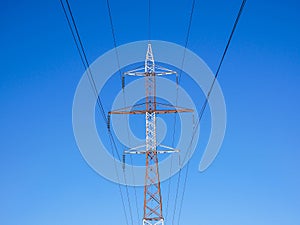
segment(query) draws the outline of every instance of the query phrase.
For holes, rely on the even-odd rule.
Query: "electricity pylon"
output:
[[[109,112],[109,119],[111,114],[145,114],[146,124],[146,141],[145,145],[132,148],[124,151],[124,154],[146,154],[146,160],[145,182],[144,189],[144,204],[143,225],[164,225],[164,219],[162,211],[162,199],[159,173],[158,158],[158,154],[180,152],[178,150],[168,146],[157,144],[156,133],[156,115],[160,114],[190,112],[194,110],[157,102],[156,99],[156,76],[171,75],[176,75],[176,81],[177,79],[177,73],[169,69],[156,65],[154,59],[151,44],[148,45],[144,67],[129,71],[124,73],[124,75],[133,76],[141,76],[145,78],[145,103],[140,104],[115,110]],[[122,77],[122,85],[124,88],[124,77]]]

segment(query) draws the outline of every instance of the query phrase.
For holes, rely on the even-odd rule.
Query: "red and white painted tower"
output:
[[[166,104],[158,103],[156,99],[156,77],[166,75],[178,75],[175,71],[156,65],[155,63],[151,44],[148,45],[144,67],[129,71],[124,73],[124,75],[135,76],[143,76],[145,80],[145,102],[141,104],[140,103],[138,108],[134,107],[127,107],[122,109],[110,111],[109,116],[112,114],[145,114],[146,124],[146,138],[145,145],[132,148],[123,152],[126,154],[145,154],[146,159],[145,183],[144,188],[144,204],[143,225],[164,225],[164,219],[162,209],[162,197],[159,173],[158,154],[179,152],[179,150],[166,146],[157,144],[156,133],[156,115],[161,114],[187,112],[193,112],[193,110]]]

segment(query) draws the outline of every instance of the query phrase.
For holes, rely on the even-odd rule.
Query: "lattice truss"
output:
[[[157,225],[164,224],[164,219],[162,211],[162,199],[159,174],[158,159],[158,154],[179,152],[180,151],[169,146],[157,145],[156,134],[156,115],[159,114],[173,113],[190,112],[194,110],[181,107],[156,102],[156,76],[171,75],[178,75],[175,71],[156,65],[155,63],[151,44],[148,45],[145,62],[143,67],[123,73],[124,75],[135,76],[143,76],[145,79],[145,103],[140,104],[115,110],[109,112],[109,117],[113,114],[145,114],[146,126],[146,137],[145,145],[132,148],[124,151],[124,154],[146,154],[146,160],[145,184],[144,189],[144,206],[143,225]],[[123,78],[121,83],[124,83]]]

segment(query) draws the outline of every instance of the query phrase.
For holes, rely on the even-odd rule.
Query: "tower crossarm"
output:
[[[175,153],[177,153],[181,151],[178,149],[167,146],[160,144],[158,146],[157,144],[157,149],[155,150],[157,154]],[[123,151],[124,154],[146,154],[146,145],[142,145],[140,146],[134,147]]]
[[[193,110],[189,109],[174,109],[172,110],[151,110],[150,112],[152,112],[158,114],[163,114],[178,113],[189,112],[193,112]],[[125,111],[122,110],[118,111],[110,111],[109,114],[146,114],[146,113],[150,111],[149,110],[133,110]]]
[[[144,103],[132,106],[122,108],[114,110],[109,112],[109,115],[114,114],[146,114],[147,112],[159,114],[177,113],[194,112],[194,110],[193,109],[177,106],[173,106],[168,104],[160,103],[156,102],[156,110],[148,110],[144,108],[146,104],[147,103]]]
[[[155,65],[155,76],[172,75],[177,75],[177,72],[157,65],[156,67]],[[145,72],[144,69],[144,67],[140,68],[139,68],[123,73],[123,75],[134,76],[148,76],[150,75],[149,72]]]

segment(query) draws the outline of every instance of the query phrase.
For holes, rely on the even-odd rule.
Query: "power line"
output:
[[[115,31],[113,23],[112,15],[111,10],[110,4],[109,0],[106,0],[107,7],[109,16],[111,31],[111,32],[113,39],[113,43],[116,54],[116,58],[118,69],[118,73],[119,71],[120,78],[122,78],[121,70],[120,67],[119,54],[118,54],[116,38]]]
[[[233,27],[226,45],[225,49],[223,53],[216,72],[215,76],[205,100],[205,101],[201,109],[199,114],[199,118],[195,127],[192,137],[192,139],[189,145],[188,149],[190,149],[191,145],[192,145],[195,134],[198,127],[202,118],[206,107],[208,103],[208,100],[212,91],[216,80],[218,76],[219,72],[224,60],[226,54],[232,39],[233,35],[235,31],[241,15],[247,0],[243,0],[242,4],[241,5],[237,16]],[[184,183],[183,186],[183,192],[179,210],[178,219],[178,225],[179,225],[182,208],[184,195],[185,193],[186,186],[188,173],[189,169],[189,162],[191,161],[188,161],[187,166]],[[186,157],[184,158],[183,162],[185,161]],[[187,156],[188,150],[186,154],[185,156],[186,156]]]
[[[72,36],[78,52],[80,56],[80,58],[83,64],[85,69],[87,68],[87,65],[86,67],[85,62],[84,60],[78,44],[76,37],[72,28],[72,26],[68,16],[65,8],[63,4],[62,0],[60,0],[61,5],[66,19],[71,32]]]
[[[192,4],[189,18],[187,32],[185,42],[184,50],[182,59],[181,64],[181,66],[178,79],[176,76],[177,87],[176,92],[176,104],[177,106],[178,98],[178,87],[181,79],[182,71],[185,59],[186,53],[187,48],[189,40],[191,27],[194,13],[195,4],[195,0],[192,0]],[[181,171],[179,171],[179,174],[177,180],[175,200],[173,218],[172,216],[172,221],[174,221],[176,209],[178,194],[179,186],[181,175]],[[175,137],[176,125],[176,120],[177,116],[175,113],[174,115],[173,131],[172,138],[172,146],[174,146]],[[167,211],[166,216],[168,215],[169,199],[170,195],[171,179],[172,178],[169,179],[168,188],[167,206],[166,211]],[[170,176],[171,174],[171,170],[172,168],[170,168]],[[173,164],[171,162],[171,167],[172,167]]]
[[[182,60],[181,64],[180,75],[179,73],[178,83],[179,83],[181,78],[183,66],[184,64],[186,53],[187,48],[189,40],[191,27],[192,23],[193,16],[194,12],[195,4],[195,0],[193,0],[192,3],[192,4],[189,20],[187,32],[185,43],[184,51]]]
[[[111,32],[113,38],[113,42],[116,55],[116,59],[118,68],[119,75],[121,80],[123,92],[123,97],[124,107],[126,107],[125,90],[124,92],[123,81],[123,77],[121,71],[119,56],[118,50],[117,48],[117,44],[115,32],[112,15],[111,9],[110,2],[109,0],[106,0],[107,8],[110,22]],[[129,198],[128,186],[126,180],[126,175],[124,170],[123,169],[123,173],[126,185],[125,184],[128,199],[129,209],[131,217],[132,223],[133,225],[133,219],[131,206]],[[134,185],[134,191],[136,207],[137,215],[137,219],[139,220],[138,202],[137,199],[136,187]],[[133,169],[132,159],[130,155],[131,161],[131,165],[133,180],[135,183],[135,177]],[[128,140],[130,143],[129,132],[128,127],[127,128]],[[128,125],[128,119],[126,116],[127,123]]]
[[[151,39],[151,0],[148,0],[148,41],[152,40]]]
[[[97,99],[97,104],[99,108],[101,114],[105,122],[107,123],[107,120],[104,108],[98,93],[97,89],[88,60],[75,22],[68,0],[66,0],[67,5],[71,20],[70,20],[63,3],[62,0],[60,0],[62,7],[68,23],[70,29],[78,52],[81,60],[87,72],[89,80]],[[213,81],[206,98],[204,103],[200,111],[200,115],[194,130],[194,133],[188,149],[190,148],[193,141],[194,135],[199,125],[203,115],[206,107],[208,103],[208,100],[213,89],[215,82],[217,78],[224,59],[230,44],[233,35],[244,7],[246,0],[244,0],[241,6],[237,17],[232,30],[218,67]],[[180,82],[183,67],[185,58],[186,50],[188,44],[194,9],[195,4],[195,0],[193,0],[192,5],[185,44],[184,54],[183,56],[181,68],[179,76],[178,83]],[[119,59],[116,42],[115,32],[113,24],[110,5],[108,0],[107,2],[108,9],[114,46],[116,53],[117,63],[119,68],[119,72],[122,78],[120,67]],[[186,186],[189,165],[188,161],[183,187],[183,192],[180,205],[179,212],[179,216],[178,225],[180,218],[181,212]],[[120,157],[114,139],[110,130],[108,128],[108,132],[110,140],[111,148],[115,150],[120,161]],[[175,208],[173,216],[173,220],[172,225],[174,222],[174,218],[176,209],[180,179],[181,179],[181,172],[182,168],[180,168],[179,173],[177,185],[177,189],[175,201]],[[119,183],[119,189],[122,201],[125,216],[127,225],[128,225],[128,220],[125,205],[121,188]],[[133,220],[130,202],[128,188],[127,183],[126,185],[127,200],[129,207],[131,219],[133,225]],[[150,42],[151,27],[150,29],[150,0],[149,0],[148,23],[149,29],[148,36]],[[175,130],[173,136],[173,141],[174,143]],[[115,152],[112,149],[113,157]],[[126,178],[124,173],[125,184],[126,182]],[[175,118],[175,125],[176,123],[176,116]],[[72,26],[73,23],[74,29]],[[137,196],[136,201],[137,203]],[[170,182],[169,185],[170,188]]]
[[[66,0],[67,6],[67,7],[69,14],[69,16],[67,12],[62,0],[60,0],[61,5],[66,18],[74,40],[77,49],[80,56],[80,58],[84,67],[87,72],[88,78],[91,85],[94,93],[97,99],[97,104],[99,108],[101,114],[106,124],[107,124],[107,120],[104,108],[101,100],[98,94],[97,88],[90,67],[79,33],[69,2]],[[112,151],[114,157],[114,153],[113,149],[115,150],[118,156],[119,161],[121,159],[117,150],[116,144],[112,135],[111,131],[108,129],[107,130],[110,139],[110,143]],[[128,220],[123,194],[122,192],[120,183],[118,181],[119,190],[122,202],[124,212],[126,221],[126,224],[128,225]],[[126,185],[126,190],[129,207],[131,211],[131,208],[129,198],[129,192],[128,194],[127,183]],[[116,171],[117,178],[119,181],[119,176],[117,170]],[[69,17],[70,14],[72,25],[69,18]],[[133,225],[132,215],[131,213],[131,219]],[[116,168],[116,163],[114,163],[115,165],[115,170]]]
[[[68,0],[66,0],[67,5],[71,18],[73,26],[74,24],[75,33],[76,31],[77,40],[75,39],[76,42],[78,40],[82,55],[83,55],[84,63],[83,63],[86,68],[86,69],[88,72],[89,78],[95,94],[97,98],[97,103],[100,109],[102,116],[105,121],[107,121],[106,115],[104,109],[102,102],[98,94],[94,78],[93,77],[87,57],[82,43],[74,17],[69,4]],[[78,46],[78,43],[77,44]]]

